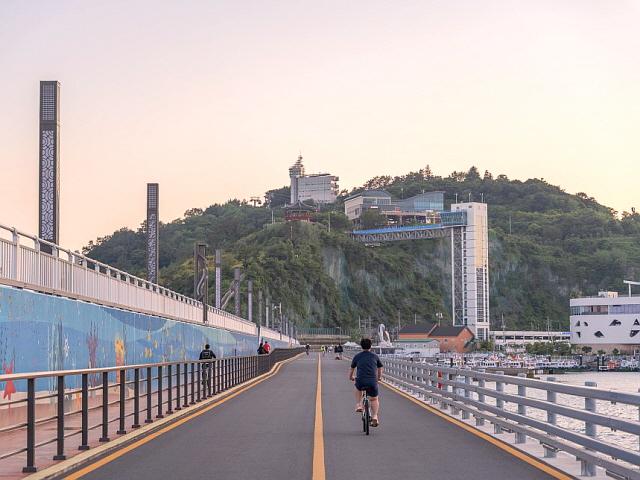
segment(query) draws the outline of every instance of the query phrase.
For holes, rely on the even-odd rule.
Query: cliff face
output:
[[[450,242],[446,239],[401,242],[368,247],[351,240],[348,235],[348,224],[339,201],[332,212],[323,211],[316,216],[316,223],[283,223],[281,210],[274,210],[276,223],[271,224],[271,211],[266,208],[255,208],[236,200],[223,205],[214,205],[204,210],[192,209],[182,218],[160,226],[160,283],[191,296],[193,285],[192,249],[194,242],[204,240],[212,248],[223,248],[223,291],[228,288],[234,266],[242,266],[254,283],[254,290],[260,290],[276,304],[282,303],[283,313],[301,325],[324,326],[357,326],[358,317],[396,324],[399,315],[402,323],[432,319],[440,311],[446,321],[450,320]],[[607,289],[622,290],[622,278],[636,278],[640,272],[640,214],[624,212],[621,217],[584,194],[570,195],[540,180],[510,181],[502,176],[494,180],[490,174],[481,179],[473,169],[465,174],[455,172],[449,177],[433,177],[421,171],[401,177],[377,177],[366,183],[368,187],[385,188],[396,195],[412,195],[423,190],[445,190],[449,202],[456,198],[484,198],[489,204],[490,307],[492,325],[499,328],[503,316],[507,327],[547,329],[547,317],[552,328],[568,328],[568,298]],[[142,228],[135,232],[123,229],[88,246],[85,250],[90,256],[144,277],[145,242]],[[213,294],[214,278],[211,274],[210,299]],[[328,214],[333,228],[328,231]]]

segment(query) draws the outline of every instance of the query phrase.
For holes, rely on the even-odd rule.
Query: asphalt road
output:
[[[283,366],[278,374],[209,411],[106,464],[83,477],[89,479],[190,479],[201,478],[247,480],[263,479],[286,480],[311,479],[317,370],[317,356],[312,355]],[[381,386],[381,425],[367,437],[362,434],[360,417],[353,412],[352,384],[347,380],[348,362],[335,360],[329,355],[322,358],[322,394],[326,480],[429,479],[447,480],[468,479],[507,479],[532,480],[551,478],[542,472],[419,407],[396,393]]]
[[[326,478],[332,480],[346,479],[353,480],[413,479],[436,480],[467,480],[471,479],[504,480],[531,480],[550,479],[551,477],[485,441],[440,418],[385,387],[380,386],[380,426],[372,429],[368,437],[363,434],[360,415],[354,413],[353,384],[348,381],[348,365],[346,360],[338,361],[327,355],[322,364],[322,385]]]

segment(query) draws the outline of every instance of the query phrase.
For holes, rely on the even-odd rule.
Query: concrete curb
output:
[[[63,478],[70,473],[133,443],[138,440],[145,437],[181,420],[187,420],[192,415],[216,404],[222,400],[251,387],[275,375],[281,367],[299,358],[304,353],[300,353],[292,358],[278,362],[274,365],[270,371],[232,388],[222,393],[193,405],[162,419],[157,420],[105,444],[96,447],[56,464],[23,478],[30,480],[45,480]]]

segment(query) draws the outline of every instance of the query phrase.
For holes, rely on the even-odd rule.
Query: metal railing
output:
[[[52,243],[10,227],[0,224],[0,283],[41,291],[138,312],[171,318],[176,320],[202,324],[202,303],[196,300],[83,255],[60,247]],[[256,324],[208,305],[208,325],[254,335],[258,334]],[[290,342],[289,337],[276,331],[262,327],[260,333],[263,337]]]
[[[349,335],[350,331],[348,330],[344,330],[340,327],[320,327],[316,328],[313,327],[309,328],[298,328],[298,336],[310,335],[317,336],[336,336]]]
[[[23,473],[36,472],[36,454],[40,462],[44,461],[47,446],[54,447],[53,460],[64,460],[68,451],[67,442],[73,437],[80,436],[72,448],[82,451],[90,449],[93,443],[110,441],[110,434],[125,435],[128,428],[133,430],[200,402],[267,372],[278,362],[290,358],[304,350],[300,348],[276,349],[268,355],[232,357],[213,360],[170,362],[100,368],[0,375],[0,382],[26,382],[27,397],[0,403],[0,445],[0,461],[26,455]],[[52,391],[36,389],[37,385],[51,381],[57,386]],[[55,432],[55,436],[46,437],[49,432]]]
[[[576,457],[580,464],[582,476],[595,476],[597,465],[616,478],[640,480],[640,454],[638,447],[640,436],[640,394],[597,389],[595,382],[586,382],[585,386],[574,386],[548,381],[505,375],[501,372],[487,373],[483,370],[460,369],[396,358],[383,358],[385,380],[455,415],[460,415],[464,421],[474,416],[477,427],[485,425],[485,421],[493,424],[493,433],[515,432],[515,444],[523,444],[529,438],[539,441],[544,448],[544,457],[553,458],[559,450]],[[623,445],[597,437],[597,427],[604,427],[624,434],[633,439],[630,444]],[[597,411],[598,404],[604,403],[626,406],[634,415],[620,415]]]

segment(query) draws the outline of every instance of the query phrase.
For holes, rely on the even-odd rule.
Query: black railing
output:
[[[0,447],[0,461],[21,455],[26,457],[23,473],[36,472],[36,451],[42,461],[49,452],[54,460],[64,460],[69,447],[64,444],[71,438],[80,435],[80,441],[74,446],[78,450],[88,450],[94,442],[110,442],[110,424],[118,424],[111,428],[111,432],[121,436],[127,433],[127,424],[132,431],[140,427],[141,414],[146,425],[200,402],[270,371],[276,363],[302,352],[302,348],[276,349],[267,355],[222,358],[211,361],[186,361],[99,368],[0,375],[0,381],[19,385],[18,392],[27,392],[23,397],[0,404],[0,442],[5,448]],[[55,436],[46,438],[46,433],[55,430]],[[56,447],[48,452],[45,446]],[[5,473],[0,465],[0,473]]]

